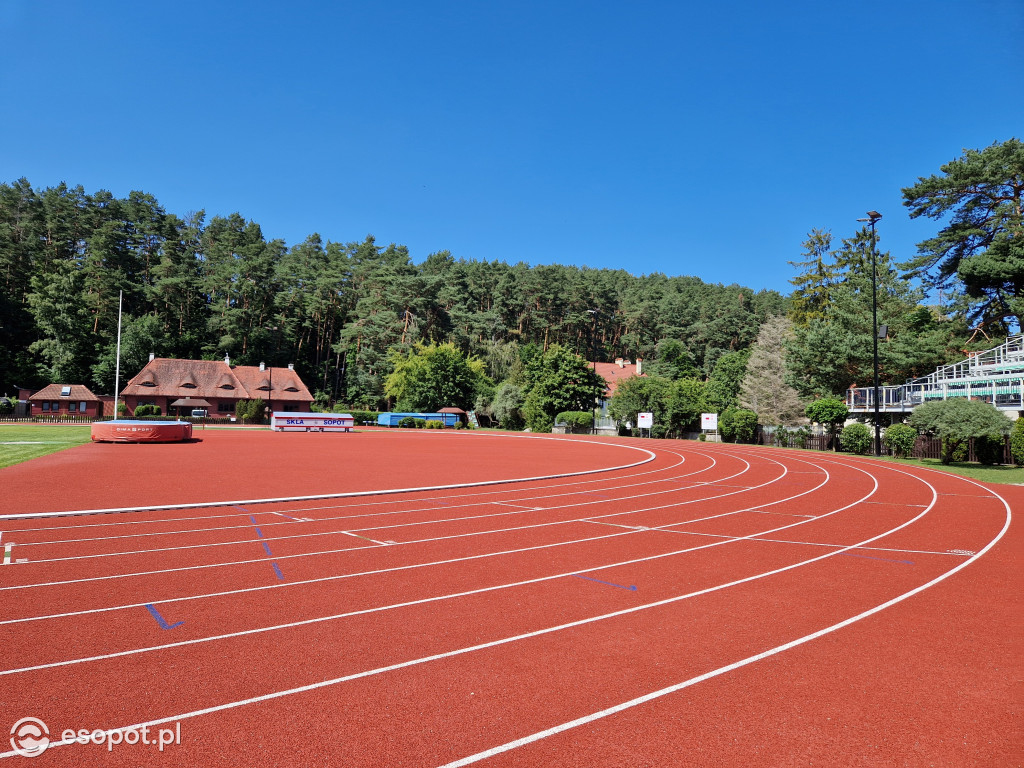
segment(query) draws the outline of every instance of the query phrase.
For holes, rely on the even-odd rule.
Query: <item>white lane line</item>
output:
[[[340,533],[367,541],[369,541],[375,544],[383,546],[386,542],[379,541],[350,531],[340,531]],[[268,541],[275,541],[279,539],[268,539]]]
[[[794,648],[851,625],[897,604],[934,586],[962,570],[987,552],[1004,536],[1010,525],[1011,513],[1009,504],[1000,495],[992,493],[1004,504],[1006,519],[1001,531],[980,551],[974,556],[928,582],[861,613],[817,631],[730,664],[619,704],[491,748],[446,764],[440,768],[460,768],[592,722],[596,721],[676,692]]]
[[[656,529],[646,529],[660,532],[734,540],[745,540],[770,543],[790,544],[800,546],[805,546],[831,548],[844,548],[850,545],[837,544],[822,542],[798,541],[779,539],[772,539],[755,536],[738,537],[730,535],[701,532],[679,531],[661,527]],[[975,554],[975,551],[963,550],[948,550],[944,551],[907,549],[886,547],[860,547],[865,550],[895,553],[952,556],[969,556]],[[916,507],[918,505],[907,505]]]
[[[115,520],[99,523],[77,523],[66,526],[45,526],[33,528],[18,528],[18,532],[29,531],[33,532],[40,531],[74,530],[100,527],[113,528],[174,522],[202,521],[238,517],[249,518],[244,512],[219,515],[200,515],[188,517],[159,518],[150,520]],[[386,499],[388,500],[303,507],[289,510],[298,513],[304,513],[326,510],[347,509],[416,503],[418,499]],[[668,472],[686,463],[686,458],[673,451],[666,451],[680,459],[672,465],[601,480],[597,482],[616,481]],[[446,497],[463,500],[484,496],[497,496],[523,493],[522,489],[496,489],[488,491],[466,493]],[[593,477],[583,480],[540,486],[526,490],[533,491],[550,490],[594,483]],[[326,520],[336,520],[362,516],[369,517],[388,514],[399,514],[418,511],[428,511],[434,508],[427,507],[379,513],[322,518]],[[692,477],[714,469],[718,463],[712,456],[695,451],[694,453],[712,462],[709,466],[680,477]],[[186,533],[194,531],[223,530],[231,527],[246,528],[248,524],[241,526],[232,526],[208,529],[190,529],[179,532]],[[133,536],[162,535],[156,532],[97,538],[129,538]],[[210,508],[219,507],[217,503],[207,503]],[[666,482],[675,478],[665,480],[653,480],[648,482]],[[61,543],[78,540],[54,540]],[[633,487],[633,484],[611,488]],[[552,497],[569,494],[551,494]]]
[[[237,561],[229,561],[149,571],[111,574],[59,581],[44,582],[0,587],[0,592],[5,591],[116,579],[248,564],[265,562],[262,558]],[[533,528],[576,523],[578,519],[566,520],[497,529],[408,541],[401,544],[415,544],[509,532],[517,532]],[[635,510],[632,514],[638,512],[651,511],[735,495],[738,491],[683,502],[678,502]],[[279,556],[277,560],[335,554],[354,550],[349,548],[338,549]],[[784,498],[771,504],[784,503],[817,490],[828,481],[827,477],[819,485],[790,497]],[[780,477],[766,482],[762,485],[772,485],[786,475],[784,471]],[[404,527],[400,525],[374,528],[364,530],[381,530],[392,527]],[[608,517],[620,517],[627,513],[616,513],[607,514]],[[490,516],[500,516],[519,513],[503,513]],[[473,518],[454,518],[455,521]],[[652,495],[657,495],[670,492],[664,491]],[[562,506],[581,506],[578,504]]]
[[[734,543],[734,540],[719,540],[712,543],[690,547],[681,550],[617,562],[504,584],[384,606],[380,606],[324,617],[319,617],[277,625],[141,648],[0,671],[1,676],[103,660],[251,635],[347,618],[476,594],[500,590],[614,568],[657,560]],[[639,608],[663,605],[739,584],[833,556],[840,552],[830,552],[802,562],[714,587],[648,604]],[[805,524],[809,521],[799,521],[765,531],[760,534],[770,533]],[[827,514],[836,514],[857,505],[859,500],[839,508]],[[873,488],[864,498],[868,498],[878,491],[878,480],[872,477]],[[905,526],[909,521],[878,536],[888,535]],[[607,614],[603,618],[621,615],[632,611],[628,610]],[[566,625],[562,628],[590,622],[585,620]]]
[[[328,687],[345,682],[499,646],[665,605],[763,578],[810,564],[840,554],[841,550],[778,569],[695,592],[606,614],[415,659],[319,682],[144,722],[111,729],[107,732],[122,732],[160,725]],[[1001,533],[972,559],[964,562],[937,578],[869,610],[819,631],[698,677],[686,682],[640,698],[619,707],[627,708],[686,686],[767,657],[804,643],[878,612],[928,588],[960,570],[986,552],[998,541],[1009,527],[1011,509],[1006,505],[1007,520]],[[541,732],[463,759],[462,764],[468,764],[561,731],[553,729]],[[859,542],[861,546],[912,524],[927,514],[931,505],[912,519],[875,537]],[[592,720],[620,710],[612,708],[589,716]],[[53,743],[49,746],[65,746],[77,742],[71,739]],[[579,720],[560,727],[563,731],[583,722]],[[16,752],[0,753],[0,757],[13,756]],[[933,505],[938,496],[933,486]],[[804,524],[800,522],[785,527]]]
[[[388,530],[394,528],[406,528],[416,526],[433,525],[521,514],[525,511],[545,511],[572,508],[587,505],[604,504],[605,499],[546,507],[525,507],[520,511],[454,517],[387,525],[377,525],[354,530],[362,532]],[[35,563],[47,563],[80,560],[86,560],[192,549],[205,549],[217,547],[244,545],[251,543],[251,539],[246,539],[188,545],[182,545],[142,550],[117,551],[53,558],[37,559]],[[299,538],[312,538],[335,535],[349,532],[335,529],[331,531],[323,531],[268,538],[268,542]],[[636,494],[631,498],[638,499],[678,492],[673,487],[660,491],[654,491],[644,494]],[[693,500],[677,502],[679,505],[688,504],[731,495],[730,493]],[[784,470],[781,475],[755,487],[761,487],[773,484],[786,475]],[[749,462],[744,462],[747,468],[735,474],[745,474],[750,468]],[[619,512],[607,516],[619,516],[634,513],[630,512]],[[579,495],[574,493],[551,495],[557,497]],[[384,513],[384,515],[399,514],[395,512]],[[768,507],[775,502],[763,505]],[[517,506],[513,504],[504,506]]]
[[[337,575],[304,580],[299,580],[221,592],[156,600],[149,599],[145,602],[40,616],[6,620],[0,621],[0,625],[80,615],[91,613],[98,613],[137,607],[149,604],[161,604],[237,594],[268,589],[276,589],[366,575],[418,568],[434,565],[442,565],[479,559],[489,557],[586,542],[626,534],[613,534],[605,536],[592,537],[536,546],[455,558],[451,559],[371,571]],[[826,470],[824,480],[815,487],[781,500],[780,503],[798,498],[812,492],[827,483],[830,477]],[[400,544],[411,544],[469,536],[477,534],[465,534],[458,536],[407,542]],[[675,503],[638,511],[647,511],[675,507]],[[732,515],[733,511],[707,517],[712,520],[714,517]],[[342,552],[365,551],[365,547],[356,550],[350,549],[338,550]],[[762,532],[767,533],[790,527],[788,525]],[[261,559],[244,562],[253,563],[261,563],[265,561]],[[542,527],[546,525],[555,525],[560,523],[551,523],[528,527]],[[511,531],[521,531],[523,527],[508,529]],[[87,580],[95,580],[102,577],[95,577]],[[299,555],[278,558],[298,557]],[[586,522],[596,522],[591,519]],[[191,570],[187,568],[178,570]]]
[[[236,515],[212,516],[201,516],[190,518],[171,518],[166,522],[182,520],[209,520],[218,517],[245,517],[247,522],[243,525],[208,528],[187,529],[176,531],[153,532],[80,539],[59,539],[36,542],[30,542],[25,545],[34,545],[63,544],[165,535],[201,533],[226,530],[247,530],[252,526],[248,522],[248,514],[241,513]],[[365,518],[374,518],[434,511],[442,507],[426,506],[380,512],[373,512],[318,518],[317,522],[323,522]],[[380,506],[381,502],[372,502],[352,505],[337,505],[290,510],[297,512],[306,512],[327,509],[352,509],[356,507],[369,507]],[[480,493],[472,493],[450,497],[456,500],[471,499],[475,497],[516,493],[521,494],[521,490],[503,490]],[[671,452],[681,460],[670,466],[646,472],[627,475],[617,480],[670,471],[684,463],[685,459],[677,453]],[[676,478],[668,478],[661,480],[647,480],[643,482],[612,486],[608,490],[616,490],[630,488],[640,485],[648,486],[652,483],[670,482]],[[560,493],[531,496],[516,500],[546,499],[577,495],[578,491],[569,491]],[[95,524],[85,526],[67,526],[49,528],[19,529],[25,531],[43,531],[63,529],[75,529],[79,527],[95,527]],[[593,481],[577,481],[533,490],[541,491],[578,485]],[[503,504],[503,502],[482,502],[474,501],[468,504],[459,504],[458,507],[480,506],[487,504]],[[123,522],[98,525],[134,525],[161,521]],[[713,461],[711,466],[694,474],[699,474],[716,466],[717,462]],[[266,523],[266,527],[273,525],[282,525],[286,523]],[[266,512],[270,514],[286,516],[279,512]],[[750,469],[747,462],[747,469],[737,474],[743,474]],[[388,502],[392,503],[410,503],[408,502]],[[307,517],[302,521],[310,521]]]
[[[648,455],[644,459],[627,464],[592,470],[517,478],[395,489],[384,489],[288,497],[158,505],[116,508],[27,513],[0,515],[0,520],[23,519],[32,519],[114,513],[155,511],[179,509],[191,509],[215,506],[243,506],[267,503],[281,503],[333,498],[352,498],[488,486],[581,476],[624,470],[656,460],[656,454],[645,449],[624,444],[589,440],[591,444],[611,446],[640,452]],[[514,438],[519,436],[505,435],[501,437]],[[542,438],[558,441],[562,438]]]

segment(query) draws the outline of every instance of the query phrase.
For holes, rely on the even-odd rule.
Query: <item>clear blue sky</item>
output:
[[[761,2],[422,2],[107,2],[0,0],[4,63],[0,70],[0,181],[27,177],[36,188],[66,182],[121,195],[141,188],[178,215],[204,208],[209,216],[239,212],[292,245],[313,232],[346,243],[372,233],[379,243],[406,243],[417,263],[439,249],[467,259],[560,263],[699,276],[708,282],[735,282],[787,292],[802,239],[815,226],[848,237],[868,208],[883,212],[879,243],[901,261],[938,226],[929,220],[909,221],[899,191],[969,149],[1024,135],[1024,4],[1019,0],[904,0]]]

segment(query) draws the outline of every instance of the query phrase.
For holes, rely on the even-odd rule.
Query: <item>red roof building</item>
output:
[[[61,416],[66,415],[99,417],[103,412],[103,401],[83,385],[52,384],[28,396],[29,416]]]
[[[285,368],[260,366],[232,366],[227,358],[223,361],[209,361],[154,358],[122,388],[122,397],[129,411],[133,412],[137,405],[150,404],[159,406],[164,414],[189,415],[194,409],[204,409],[211,416],[229,417],[234,414],[237,401],[262,399],[274,411],[309,411],[314,398],[292,367]]]
[[[617,358],[614,363],[603,363],[599,362],[590,364],[605,381],[607,385],[603,398],[605,401],[610,400],[621,382],[634,376],[643,376],[642,369],[642,360],[638,359],[634,365],[629,359]]]

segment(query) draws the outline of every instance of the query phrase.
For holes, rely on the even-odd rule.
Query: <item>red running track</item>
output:
[[[6,514],[211,502],[204,506],[69,517],[30,517],[0,521],[0,546],[13,543],[10,566],[0,566],[0,717],[10,726],[31,715],[47,723],[52,744],[32,765],[658,766],[671,765],[1018,765],[1021,757],[1021,538],[1010,520],[1024,500],[1020,487],[988,486],[941,473],[828,454],[668,441],[599,440],[446,433],[282,434],[210,431],[192,446],[83,446],[3,471]],[[142,727],[181,741],[164,746],[61,743],[66,729],[113,732],[113,741],[138,736]],[[83,485],[40,494],[38,479],[72,465]],[[336,496],[375,489],[420,488],[387,495]],[[431,485],[488,484],[431,491]]]

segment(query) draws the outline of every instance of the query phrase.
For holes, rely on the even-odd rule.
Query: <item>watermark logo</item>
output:
[[[50,743],[48,726],[41,720],[34,717],[25,717],[15,723],[11,730],[10,742],[15,752],[23,757],[34,758],[44,753]]]

